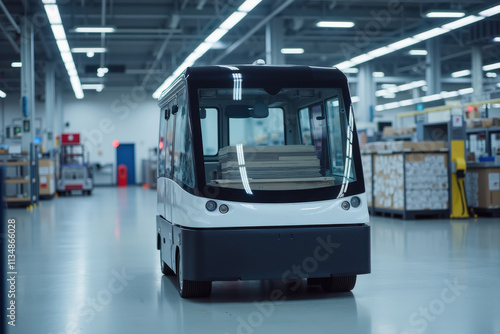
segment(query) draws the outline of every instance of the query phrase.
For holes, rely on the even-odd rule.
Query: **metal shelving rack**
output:
[[[20,206],[32,206],[38,204],[39,198],[38,177],[38,146],[31,144],[29,152],[22,152],[19,154],[0,154],[0,166],[3,166],[6,170],[5,186],[6,188],[5,201],[9,207]],[[11,191],[13,187],[15,191]]]
[[[470,128],[466,130],[466,136],[467,134],[466,143],[467,150],[470,150],[470,135],[484,133],[485,135],[485,153],[489,156],[499,155],[496,153],[498,152],[493,152],[492,147],[492,141],[493,143],[492,136],[495,134],[499,134],[500,132],[500,127],[483,127],[479,128]]]

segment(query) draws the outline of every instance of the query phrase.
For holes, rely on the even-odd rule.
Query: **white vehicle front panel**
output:
[[[170,179],[166,181],[171,184],[172,194],[172,224],[193,228],[227,228],[250,227],[291,226],[347,224],[356,224],[369,223],[369,217],[365,193],[357,195],[361,200],[361,205],[357,208],[350,207],[349,211],[341,208],[341,202],[350,201],[351,197],[324,201],[293,203],[246,203],[221,200],[215,200],[218,206],[214,212],[209,212],[205,207],[206,202],[211,199],[195,196],[185,191],[177,184]],[[225,203],[229,208],[229,212],[225,214],[219,213],[219,206]],[[168,205],[169,199],[166,199]]]

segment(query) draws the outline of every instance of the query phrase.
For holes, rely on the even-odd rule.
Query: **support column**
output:
[[[285,63],[284,55],[280,53],[283,46],[284,33],[283,20],[280,18],[275,18],[266,24],[266,64],[271,65],[284,65]]]
[[[355,112],[356,118],[358,122],[371,122],[373,119],[374,110],[376,103],[376,98],[375,94],[376,88],[374,79],[372,73],[372,65],[368,62],[360,65],[358,75],[358,85],[357,94],[360,100],[359,100],[357,108],[355,108]]]
[[[56,94],[56,105],[57,103],[56,109],[57,118],[56,116],[57,131],[55,132],[59,137],[61,141],[62,132],[63,133],[64,131],[64,125],[63,104],[63,89],[58,84],[58,88]],[[60,146],[60,141],[59,144]]]
[[[23,151],[29,151],[30,147],[30,144],[34,142],[35,132],[35,98],[34,53],[34,48],[33,27],[30,21],[26,18],[23,19],[20,42],[21,46],[21,60],[22,64],[21,73],[21,105],[23,118],[23,122],[29,121],[29,131],[25,132],[24,123],[23,125],[22,148]]]
[[[428,89],[426,93],[429,95],[437,94],[442,91],[441,86],[441,56],[440,41],[439,37],[437,37],[426,41],[426,45],[428,53],[426,57],[426,80]]]
[[[45,73],[45,119],[44,144],[46,151],[51,151],[54,147],[54,140],[53,136],[54,132],[55,96],[55,67],[53,62],[49,62],[46,64]]]
[[[472,87],[474,90],[472,97],[473,101],[479,101],[483,100],[483,86],[482,55],[481,48],[478,46],[472,46],[472,65],[471,69],[472,75]]]

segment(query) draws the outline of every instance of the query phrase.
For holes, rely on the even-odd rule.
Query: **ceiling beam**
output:
[[[274,17],[280,13],[286,8],[296,0],[286,0],[270,14],[259,23],[256,25],[246,34],[228,48],[220,55],[215,58],[212,62],[212,64],[217,64],[228,55],[236,49],[249,38],[253,35]]]

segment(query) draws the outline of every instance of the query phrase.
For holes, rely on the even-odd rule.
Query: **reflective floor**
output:
[[[372,218],[372,274],[360,276],[352,293],[326,294],[318,287],[297,286],[296,282],[285,284],[279,281],[216,282],[210,299],[185,300],[179,297],[174,279],[161,275],[155,241],[156,192],[136,187],[126,189],[98,188],[91,197],[74,196],[45,201],[31,213],[24,209],[8,210],[8,216],[17,220],[17,303],[16,325],[9,333],[61,334],[66,333],[275,333],[379,333],[387,334],[418,333],[500,333],[500,220],[492,218],[461,220],[425,220],[413,221],[376,217]],[[277,302],[270,302],[271,292],[278,289],[284,293]]]

